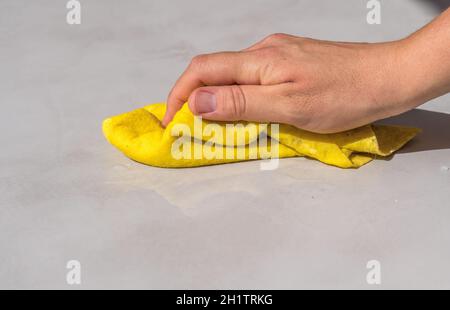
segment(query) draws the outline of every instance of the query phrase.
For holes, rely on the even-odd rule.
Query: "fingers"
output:
[[[294,115],[292,110],[293,104],[288,96],[284,96],[292,86],[288,84],[272,85],[267,86],[251,85],[213,86],[197,88],[191,95],[189,99],[189,108],[195,115],[199,115],[206,119],[221,121],[236,121],[241,120],[263,122],[293,123],[292,115]]]
[[[177,112],[183,105],[194,90],[199,87],[206,86],[232,85],[236,84],[245,85],[270,85],[279,84],[285,82],[281,76],[271,73],[270,66],[275,60],[271,52],[270,48],[276,46],[283,45],[296,38],[296,37],[286,34],[278,33],[269,36],[245,50],[240,52],[224,52],[198,56],[194,58],[189,66],[175,84],[168,97],[167,102],[167,110],[162,122],[163,126],[167,126]]]
[[[175,114],[187,100],[190,95],[196,88],[207,85],[222,85],[245,84],[251,84],[256,85],[260,84],[260,74],[261,62],[255,53],[245,52],[224,52],[198,56],[195,57],[189,66],[176,83],[169,95],[167,102],[167,110],[162,122],[165,127],[170,122]]]

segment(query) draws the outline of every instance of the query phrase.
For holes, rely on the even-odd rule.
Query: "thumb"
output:
[[[193,114],[197,115],[209,120],[226,121],[237,121],[242,120],[260,122],[270,122],[291,123],[293,117],[290,106],[292,106],[287,98],[289,96],[283,96],[286,87],[283,84],[267,86],[247,85],[216,86],[202,87],[196,89],[190,96],[188,102],[189,107]]]

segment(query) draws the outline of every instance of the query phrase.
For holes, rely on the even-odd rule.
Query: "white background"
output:
[[[450,170],[450,99],[447,95],[403,116],[390,119],[391,123],[421,127],[425,132],[390,160],[377,160],[357,170],[343,170],[303,158],[283,159],[277,171],[260,171],[258,161],[192,169],[167,170],[149,167],[131,161],[106,142],[101,133],[101,122],[105,117],[164,100],[173,83],[194,55],[213,51],[242,49],[271,33],[280,32],[331,40],[380,41],[402,38],[439,14],[439,8],[430,1],[397,0],[382,1],[382,25],[367,25],[365,0],[205,1],[154,1],[82,0],[82,25],[69,26],[66,22],[66,0],[0,0],[0,288],[75,288],[66,284],[66,262],[73,259],[82,262],[82,288],[216,289],[385,288],[450,288]],[[376,287],[366,284],[366,262],[372,259],[381,261],[382,284]]]

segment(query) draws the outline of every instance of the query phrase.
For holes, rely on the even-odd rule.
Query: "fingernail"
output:
[[[206,91],[198,91],[195,97],[195,106],[197,113],[201,114],[205,113],[209,113],[212,112],[216,110],[216,98],[214,94]]]

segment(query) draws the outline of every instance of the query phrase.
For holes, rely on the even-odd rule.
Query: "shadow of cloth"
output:
[[[415,0],[420,2],[433,7],[439,11],[440,12],[444,11],[448,8],[450,7],[450,0]]]
[[[414,109],[403,114],[378,121],[377,123],[382,124],[401,125],[422,128],[422,132],[417,135],[414,139],[407,144],[397,153],[408,153],[433,150],[450,149],[450,114],[418,109]]]

